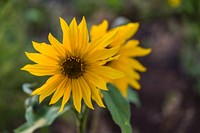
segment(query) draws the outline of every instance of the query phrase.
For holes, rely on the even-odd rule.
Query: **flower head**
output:
[[[168,3],[171,7],[176,8],[180,6],[181,4],[181,0],[168,0]]]
[[[108,81],[110,82],[117,86],[117,87],[123,95],[123,96],[127,96],[127,92],[128,86],[129,85],[136,89],[140,89],[140,85],[137,81],[141,78],[137,71],[142,72],[146,72],[146,68],[134,57],[139,57],[147,55],[151,52],[151,49],[146,49],[139,46],[139,41],[137,40],[130,40],[131,37],[135,34],[138,29],[139,25],[139,23],[129,23],[129,24],[121,26],[118,29],[117,35],[114,38],[114,39],[110,45],[108,45],[108,48],[112,48],[117,46],[121,47],[118,53],[112,58],[115,60],[112,60],[106,63],[106,65],[119,70],[125,73],[127,75],[123,77],[118,79],[110,80]],[[90,31],[91,37],[93,41],[104,35],[114,31],[116,28],[109,30],[108,29],[108,23],[105,19],[101,24],[93,26]],[[98,31],[101,31],[101,34],[98,34]]]
[[[89,108],[93,109],[93,105],[91,99],[93,99],[100,107],[104,107],[101,97],[100,93],[100,89],[107,90],[105,78],[114,79],[123,77],[123,73],[108,66],[103,66],[107,60],[117,53],[119,48],[105,49],[112,41],[117,32],[117,30],[107,33],[90,43],[89,40],[87,25],[84,17],[78,26],[75,17],[69,25],[60,17],[60,24],[62,29],[63,35],[63,39],[61,44],[52,34],[49,34],[48,39],[51,44],[33,42],[33,47],[40,53],[30,53],[26,52],[27,57],[31,60],[37,64],[29,64],[23,67],[22,70],[25,70],[36,76],[51,76],[44,85],[34,91],[33,91],[32,95],[39,95],[39,101],[41,102],[47,97],[53,94],[49,104],[53,104],[62,98],[61,107],[59,111],[62,111],[65,105],[68,101],[71,95],[75,109],[79,112],[81,111],[81,103],[83,98],[85,103]]]

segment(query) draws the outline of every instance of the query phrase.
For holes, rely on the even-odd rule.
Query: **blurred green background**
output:
[[[31,41],[47,42],[47,36],[49,32],[53,33],[57,38],[61,38],[61,30],[59,26],[59,16],[70,22],[74,16],[79,20],[85,15],[89,27],[93,24],[98,24],[104,19],[108,19],[110,23],[114,24],[126,20],[136,22],[140,22],[140,28],[135,38],[140,40],[142,46],[152,48],[152,54],[145,59],[139,59],[147,66],[148,70],[147,74],[142,74],[142,89],[139,93],[142,103],[142,107],[138,110],[133,104],[132,111],[133,119],[131,121],[136,132],[141,133],[174,133],[180,132],[183,133],[200,133],[199,126],[192,128],[198,122],[195,118],[199,118],[200,76],[200,0],[179,0],[180,4],[175,5],[166,0],[151,0],[147,1],[143,0],[19,0],[1,0],[0,3],[0,132],[11,132],[25,121],[24,116],[24,100],[28,97],[21,89],[23,83],[28,83],[37,82],[38,86],[44,82],[44,79],[32,76],[26,72],[20,70],[21,67],[30,62],[25,56],[24,51],[34,51],[32,47]],[[186,126],[182,122],[183,127],[178,126],[176,122],[184,121],[180,118],[182,116],[187,117],[187,108],[192,108],[194,115],[191,119],[187,119]],[[54,124],[50,131],[62,133],[65,132],[57,127],[65,127],[66,122],[61,119]],[[109,116],[106,120],[113,128],[109,127],[104,124],[103,128],[109,132],[120,132],[120,130],[113,125],[111,120],[107,120],[110,116],[106,113],[102,113],[102,116]],[[177,118],[173,118],[177,109],[175,104],[179,99],[180,110],[184,110],[181,116]],[[171,109],[171,114],[164,114]],[[168,124],[175,119],[175,123]],[[152,115],[152,111],[155,116],[155,119]],[[189,121],[193,125],[188,124]],[[161,102],[155,103],[157,101]]]

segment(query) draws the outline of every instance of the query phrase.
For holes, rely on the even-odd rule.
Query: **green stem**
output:
[[[86,127],[88,116],[88,108],[84,105],[83,104],[82,111],[83,112],[79,113],[75,110],[74,111],[77,118],[77,127],[78,133],[85,133]]]
[[[100,115],[101,111],[99,107],[95,107],[95,110],[92,115],[91,123],[91,127],[89,133],[97,133],[98,131],[97,132],[98,128],[97,130],[99,119],[100,119]]]

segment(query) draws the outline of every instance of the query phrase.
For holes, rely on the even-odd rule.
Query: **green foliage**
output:
[[[195,85],[199,94],[200,96],[200,64],[199,60],[200,52],[200,1],[198,0],[190,0],[186,1],[187,0],[183,1],[180,13],[182,13],[182,17],[185,34],[184,32],[184,41],[185,43],[181,46],[183,46],[181,50],[181,63],[186,74],[190,75],[193,79],[194,83],[196,83]]]
[[[108,0],[106,1],[108,6],[108,7],[115,11],[116,12],[118,12],[123,9],[124,5],[123,1],[121,0]]]
[[[21,85],[25,82],[36,81],[35,77],[31,76],[27,73],[20,70],[24,65],[28,63],[28,61],[23,51],[31,49],[31,41],[29,41],[29,35],[33,36],[29,27],[30,23],[33,23],[34,19],[39,19],[41,18],[37,11],[32,11],[31,9],[27,9],[29,5],[28,6],[28,1],[24,0],[4,0],[0,2],[0,21],[1,19],[0,26],[0,117],[1,115],[0,124],[0,132],[5,131],[12,132],[10,131],[22,122],[24,110],[23,112],[24,107],[23,103],[26,96],[21,90]],[[13,122],[13,117],[15,119]]]
[[[139,96],[137,92],[130,87],[128,89],[128,93],[127,91],[128,95],[127,97],[129,102],[134,104],[138,107],[142,106],[141,105],[139,98]]]
[[[108,84],[109,91],[102,91],[102,92],[104,96],[104,100],[107,107],[111,114],[112,118],[117,125],[121,128],[122,132],[123,133],[132,133],[132,128],[130,122],[131,113],[130,112],[130,106],[128,100],[123,97],[116,87],[110,84]]]
[[[23,73],[21,73],[20,68],[23,62],[23,57],[25,46],[27,40],[26,29],[26,24],[23,15],[23,1],[20,1],[11,0],[7,1],[1,1],[0,8],[0,64],[0,117],[1,115],[0,124],[0,130],[8,130],[8,131],[15,127],[17,123],[18,124],[21,123],[21,119],[18,119],[18,117],[23,117],[23,103],[25,96],[21,91],[21,84],[26,79],[22,77]],[[15,118],[15,121],[13,121],[13,118]]]
[[[22,125],[16,129],[15,130],[14,132],[17,133],[30,133],[36,130],[37,129],[42,127],[51,125],[55,119],[61,115],[65,112],[69,110],[70,110],[71,106],[70,105],[66,105],[64,110],[62,111],[64,112],[58,113],[58,112],[60,108],[59,106],[45,106],[39,105],[38,96],[34,96],[27,98],[25,101],[26,110],[25,117],[27,122]],[[23,85],[23,90],[27,93],[29,94],[33,91],[29,89],[35,85],[33,84],[25,84]]]
[[[200,64],[199,60],[200,52],[200,25],[199,23],[189,22],[191,23],[186,23],[187,32],[186,36],[187,35],[185,42],[186,42],[183,46],[181,53],[181,63],[183,64],[183,68],[184,68],[186,74],[188,74],[193,78],[196,83],[196,88],[198,88],[197,92],[200,94]]]

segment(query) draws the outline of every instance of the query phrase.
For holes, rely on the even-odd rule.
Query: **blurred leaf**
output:
[[[46,126],[51,125],[54,120],[59,116],[70,109],[70,105],[69,107],[68,105],[62,113],[58,113],[59,107],[45,107],[39,112],[41,113],[35,114],[34,115],[33,108],[27,108],[26,113],[27,118],[26,116],[27,121],[26,123],[22,125],[13,132],[18,133],[31,133],[35,130],[44,126]]]
[[[129,102],[134,104],[138,107],[142,106],[141,105],[137,91],[136,91],[129,87],[128,90],[128,100]]]
[[[113,9],[111,10],[114,10],[116,12],[120,11],[120,9],[121,11],[124,5],[123,1],[121,0],[108,0],[106,1],[108,6],[109,7]]]
[[[131,21],[127,19],[129,18],[127,18],[122,16],[121,17],[117,17],[113,22],[111,26],[112,28],[115,27],[122,25],[124,25],[128,23],[129,22]]]
[[[28,9],[25,15],[25,16],[28,21],[40,24],[44,22],[45,20],[44,21],[45,16],[43,12],[38,9],[30,8],[32,9]]]
[[[102,92],[104,96],[104,100],[107,107],[111,114],[112,118],[117,125],[119,125],[122,131],[122,133],[132,133],[132,128],[130,122],[130,107],[129,103],[121,94],[116,87],[110,84],[108,84],[109,91],[102,91]]]
[[[69,110],[70,110],[71,106],[69,105],[67,105],[63,111],[64,112],[58,113],[60,107],[56,106],[42,106],[38,104],[38,96],[32,96],[34,97],[27,98],[25,102],[26,107],[26,111],[25,116],[27,122],[22,125],[13,131],[16,133],[31,133],[35,130],[42,127],[47,126],[52,124],[54,120],[65,112]]]
[[[31,95],[32,91],[33,90],[29,89],[36,86],[36,83],[24,83],[22,86],[23,91],[27,94]]]

